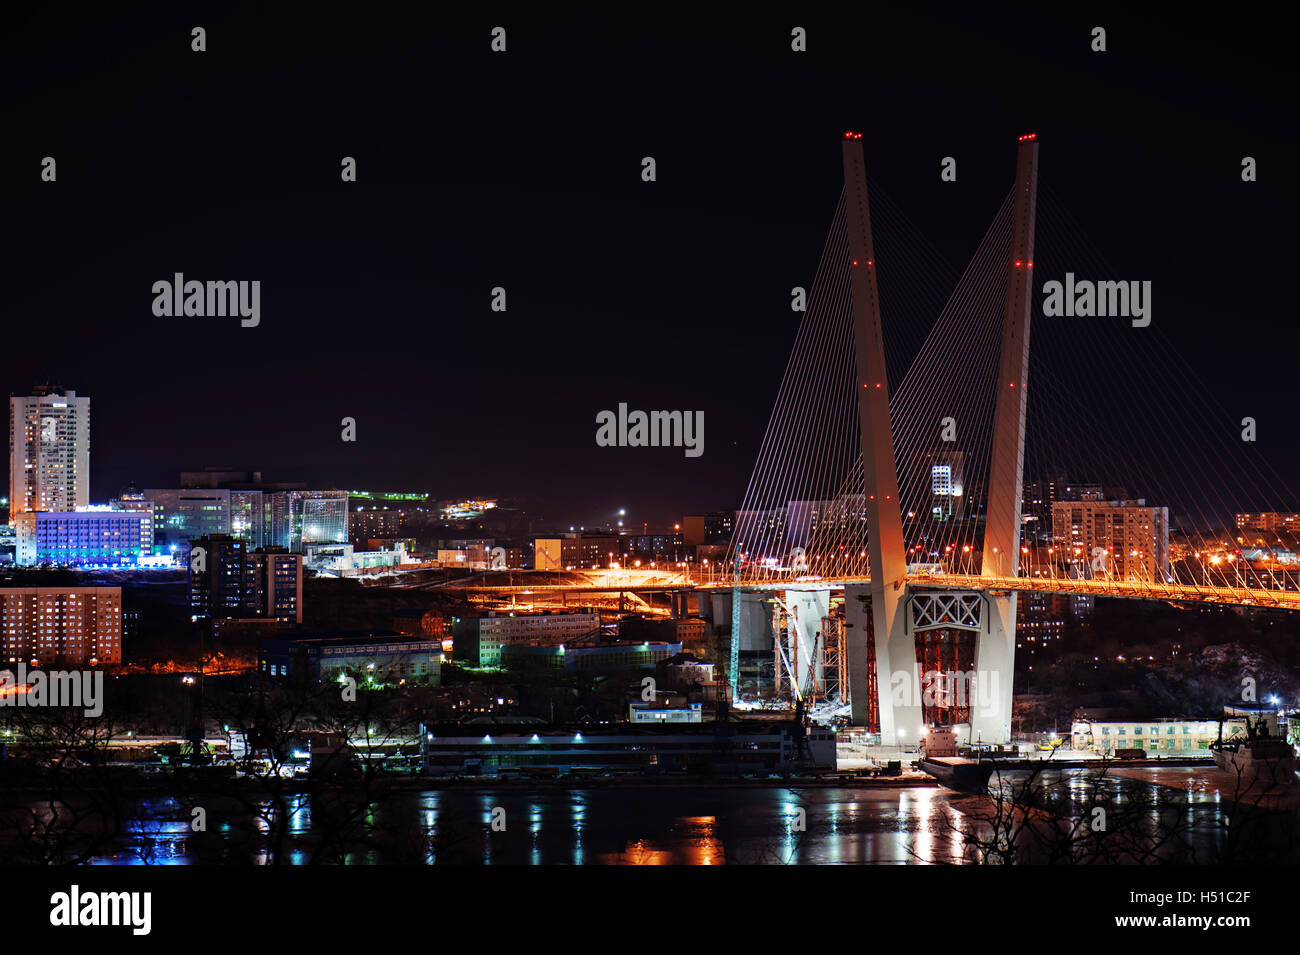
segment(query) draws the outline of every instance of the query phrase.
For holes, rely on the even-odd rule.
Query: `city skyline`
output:
[[[1290,133],[1289,29],[1267,17],[1091,9],[620,10],[186,6],[147,3],[121,8],[20,8],[7,23],[5,193],[10,471],[0,550],[0,864],[25,866],[16,903],[41,931],[91,925],[166,940],[279,932],[298,947],[346,935],[309,872],[365,873],[389,922],[430,907],[406,887],[415,866],[487,872],[460,921],[470,926],[512,867],[863,865],[885,888],[890,919],[925,929],[939,913],[1006,912],[1036,939],[1065,927],[1243,929],[1287,921],[1276,865],[1300,862],[1300,427],[1291,410],[1300,327],[1290,319],[1298,150]],[[938,873],[1008,865],[1037,887],[1048,864],[1068,881],[1044,906],[1000,876],[954,894],[907,882],[916,864]],[[507,904],[521,926],[572,908],[572,894]],[[280,869],[270,892],[230,891],[228,866]],[[642,905],[657,939],[679,944],[672,901]],[[1180,865],[1180,884],[1152,892],[1150,865]],[[971,919],[947,943],[989,934]],[[794,907],[813,917],[834,895]]]
[[[1296,196],[1282,172],[1294,152],[1276,133],[1277,100],[1255,49],[1226,27],[1214,72],[1165,85],[1165,67],[1204,40],[1191,29],[1137,16],[1114,21],[1106,54],[1061,41],[1061,25],[1022,17],[947,23],[887,10],[873,35],[851,39],[811,22],[807,58],[787,61],[789,25],[758,18],[670,30],[679,68],[643,83],[664,34],[612,35],[573,23],[520,29],[498,59],[465,40],[441,45],[431,59],[425,39],[362,23],[358,71],[337,79],[327,24],[286,25],[231,11],[210,21],[211,49],[196,57],[182,41],[191,24],[166,10],[87,22],[60,51],[18,42],[14,132],[25,148],[10,156],[14,229],[30,239],[16,260],[15,314],[52,314],[79,348],[51,351],[41,322],[18,323],[11,344],[28,366],[7,376],[12,394],[48,378],[96,399],[92,500],[107,500],[126,486],[167,487],[175,471],[215,465],[252,468],[315,486],[428,488],[439,496],[543,497],[557,519],[582,522],[630,505],[651,521],[739,505],[797,324],[789,290],[809,284],[836,195],[835,142],[843,128],[864,128],[876,196],[932,244],[935,279],[952,285],[1007,184],[1006,143],[1031,128],[1052,145],[1043,179],[1122,273],[1154,282],[1157,324],[1232,416],[1260,419],[1259,452],[1287,475],[1300,467],[1300,433],[1279,407],[1300,333],[1280,322],[1255,336],[1256,316],[1283,314],[1290,300],[1279,224],[1294,217]],[[597,445],[597,415],[622,404],[704,412],[705,452]],[[153,284],[179,274],[200,281],[261,281],[260,319],[155,316]],[[258,145],[219,135],[154,154],[157,118],[220,105]],[[384,92],[395,84],[436,94],[468,75],[480,95],[461,103],[439,96],[434,125],[413,125]],[[896,380],[934,315],[891,310],[886,283],[885,328],[900,343],[889,372]],[[909,86],[862,87],[852,81],[855,45],[865,43],[880,75],[907,76]],[[94,83],[102,52],[129,36],[143,57],[118,67],[113,85]],[[38,94],[24,66],[27,46],[55,59],[60,82]],[[732,96],[696,99],[690,93],[718,76],[734,77]],[[151,81],[153,64],[183,80],[187,102]],[[1089,75],[1099,55],[1118,79],[1100,87]],[[1240,182],[1241,156],[1259,159],[1259,181]],[[40,181],[40,156],[59,159],[57,182]],[[957,181],[940,181],[941,159],[956,156]],[[341,158],[357,159],[357,181],[340,181]],[[644,156],[656,157],[658,181],[641,181]],[[343,418],[355,419],[357,441],[342,442]],[[508,292],[506,312],[491,311],[496,287]],[[547,84],[520,84],[545,62]],[[617,82],[587,83],[593,63]],[[48,24],[32,13],[22,27],[38,35]],[[926,63],[941,56],[954,72],[928,71]],[[106,107],[124,89],[130,109]],[[114,147],[86,151],[96,135]]]

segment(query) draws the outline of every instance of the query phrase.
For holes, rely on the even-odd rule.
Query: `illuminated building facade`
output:
[[[152,513],[142,510],[123,510],[106,507],[84,507],[74,511],[28,511],[15,516],[16,534],[15,563],[19,566],[108,567],[129,567],[137,565],[152,553]]]
[[[347,491],[319,491],[295,490],[274,492],[267,495],[267,516],[266,535],[269,546],[284,547],[295,553],[301,553],[305,544],[346,544],[348,540],[348,503],[349,495]]]
[[[175,551],[183,556],[191,542],[205,536],[230,534],[231,528],[230,491],[225,489],[145,489],[142,493],[144,499],[152,502],[155,545],[164,551]]]
[[[1204,755],[1210,744],[1219,739],[1220,725],[1219,720],[1183,720],[1158,719],[1140,722],[1124,720],[1114,721],[1074,720],[1071,732],[1072,747],[1077,750],[1091,750],[1103,755],[1112,754],[1117,750],[1135,749],[1157,754],[1178,755]],[[1222,726],[1223,739],[1230,739],[1245,734],[1244,720],[1225,720]]]
[[[10,397],[10,518],[28,511],[70,511],[89,503],[89,398],[46,386],[36,389],[37,395]]]
[[[541,614],[474,617],[457,619],[453,633],[455,656],[479,666],[496,666],[500,664],[502,648],[510,645],[536,643],[554,647],[568,641],[589,635],[599,630],[601,623],[599,613],[580,613],[576,614]]]
[[[372,506],[361,506],[350,513],[348,530],[352,542],[364,546],[369,539],[393,538],[399,536],[402,520],[401,510],[386,508],[376,508]]]
[[[606,568],[620,561],[629,542],[625,536],[612,535],[567,534],[562,537],[534,539],[534,565],[537,570],[549,570]]]
[[[1143,499],[1132,501],[1105,501],[1099,500],[1059,501],[1053,505],[1053,539],[1055,546],[1066,548],[1067,559],[1079,568],[1083,577],[1164,582],[1169,577],[1169,520],[1167,507],[1146,506]]]
[[[1300,536],[1300,513],[1276,512],[1260,512],[1262,513],[1239,514],[1235,515],[1236,525],[1239,531],[1265,533],[1279,535]]]
[[[0,601],[5,660],[11,664],[21,661],[42,665],[87,666],[117,665],[121,662],[122,608],[120,587],[92,587],[38,588],[0,588]]]

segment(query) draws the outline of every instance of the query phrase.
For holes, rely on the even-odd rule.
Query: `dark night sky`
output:
[[[1257,16],[1174,23],[1117,12],[960,14],[753,12],[714,18],[637,6],[575,20],[497,13],[471,18],[372,13],[366,4],[277,15],[269,5],[57,14],[9,11],[5,72],[6,389],[19,393],[48,378],[92,397],[92,500],[102,500],[128,483],[170,486],[179,470],[222,464],[322,486],[431,489],[435,494],[540,494],[557,520],[594,522],[625,506],[633,524],[739,503],[797,326],[788,290],[810,284],[841,182],[839,132],[862,128],[870,175],[956,266],[968,258],[1011,183],[1016,134],[1039,132],[1043,177],[1123,274],[1155,281],[1161,326],[1233,411],[1260,417],[1262,449],[1289,479],[1300,459],[1293,386],[1299,337],[1291,294],[1297,209],[1291,34]],[[687,460],[679,449],[597,449],[594,415],[622,400],[634,408],[704,409],[705,455]],[[262,325],[243,330],[236,319],[153,317],[151,284],[180,270],[190,279],[261,279]],[[939,157],[958,156],[958,183],[939,182]],[[809,53],[789,52],[791,26],[809,29]],[[1241,156],[1259,159],[1260,182],[1240,183]],[[1091,26],[1108,27],[1109,52],[1089,52]],[[509,53],[490,53],[489,29],[507,27]],[[191,53],[189,29],[208,27],[208,53]],[[42,156],[57,157],[58,183],[38,181]],[[489,311],[490,288],[507,287],[509,312]],[[342,156],[358,158],[359,182],[340,182]],[[657,158],[659,182],[640,181],[640,158]],[[359,441],[340,441],[341,417],[357,418]]]

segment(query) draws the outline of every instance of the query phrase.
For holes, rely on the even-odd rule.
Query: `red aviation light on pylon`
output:
[[[850,131],[846,131],[844,134],[844,140],[860,140],[862,137],[862,133]]]
[[[1028,141],[1032,141],[1036,140],[1036,133],[1031,133],[1029,134],[1025,134],[1018,137],[1018,141],[1023,142]]]

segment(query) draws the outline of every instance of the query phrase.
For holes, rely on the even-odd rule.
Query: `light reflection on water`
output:
[[[380,832],[402,834],[343,856],[350,863],[581,865],[744,864],[957,864],[972,859],[960,830],[991,813],[992,800],[927,786],[896,788],[693,788],[498,790],[452,789],[394,793],[363,814]],[[1203,770],[1131,769],[1103,781],[1122,798],[1162,793],[1172,797],[1205,846],[1212,849],[1223,805],[1214,780]],[[174,800],[158,799],[147,802],[145,815],[132,828],[152,840],[152,864],[189,864],[221,860],[195,843],[188,816]],[[292,864],[339,861],[339,857],[317,855],[320,834],[314,831],[312,798],[301,796],[288,801],[285,846],[279,860]],[[1044,808],[1049,817],[1085,800],[1097,782],[1084,771],[1066,771],[1052,775]],[[265,831],[268,822],[245,809],[247,819],[209,810],[209,832]],[[127,848],[98,858],[98,864],[140,864],[139,852]],[[1024,775],[1008,773],[1001,784],[1009,790]],[[247,861],[269,862],[264,851]]]

